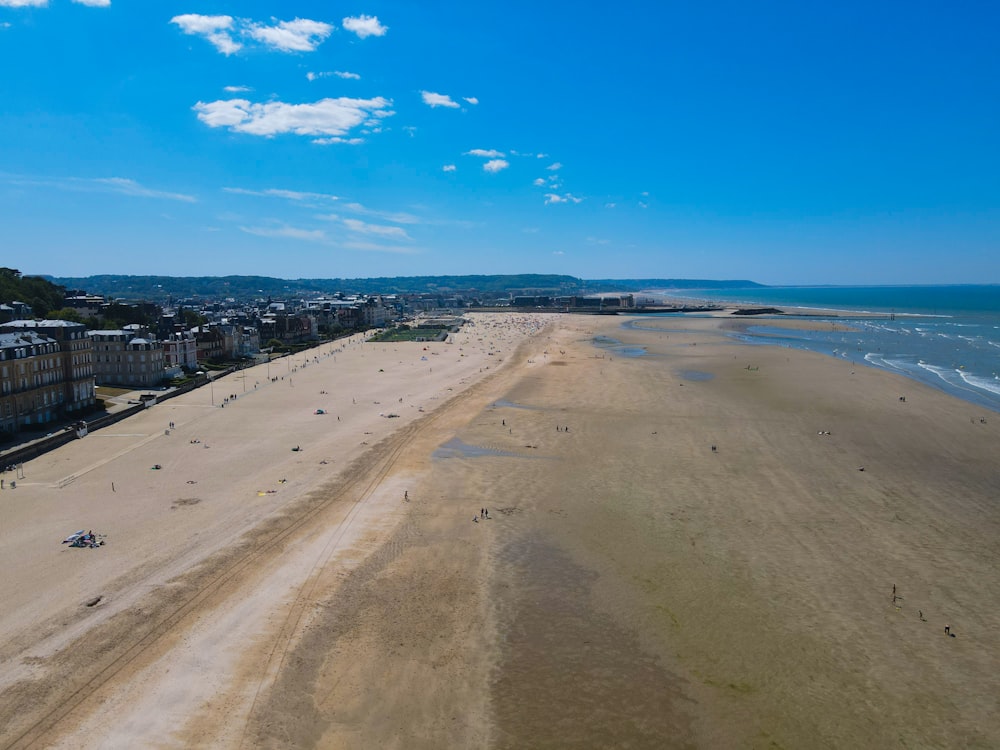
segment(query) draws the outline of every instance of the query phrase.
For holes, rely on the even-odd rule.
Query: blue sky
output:
[[[1000,69],[996,36],[1000,12],[993,3],[587,2],[311,2],[96,0],[0,0],[0,263],[29,272],[69,276],[103,273],[187,275],[259,274],[289,278],[482,273],[564,273],[587,278],[746,278],[769,284],[1000,283]]]

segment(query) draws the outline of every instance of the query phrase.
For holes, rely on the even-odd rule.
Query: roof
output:
[[[69,321],[59,320],[19,320],[2,324],[6,328],[16,327],[19,328],[60,328],[79,327],[84,324]]]
[[[19,333],[7,332],[9,333],[0,333],[0,348],[5,348],[29,345],[59,343],[49,337],[31,332]]]

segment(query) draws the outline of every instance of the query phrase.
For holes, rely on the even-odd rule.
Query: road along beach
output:
[[[1000,740],[994,676],[999,669],[998,420],[972,421],[973,407],[903,377],[804,351],[744,345],[726,337],[719,318],[663,318],[624,328],[622,318],[477,315],[450,345],[341,343],[263,377],[221,390],[238,396],[220,409],[198,392],[181,397],[31,462],[16,490],[2,492],[0,736],[4,747],[76,745],[190,747],[856,746],[995,746]],[[100,549],[64,549],[58,541],[83,526],[108,534]]]

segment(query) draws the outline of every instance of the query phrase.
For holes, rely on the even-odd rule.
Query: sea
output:
[[[831,321],[850,326],[851,331],[795,330],[781,327],[778,320],[762,320],[737,337],[750,344],[780,345],[814,351],[902,374],[949,393],[975,405],[1000,412],[1000,285],[944,285],[936,286],[833,286],[757,287],[744,289],[667,291],[658,293],[691,300],[816,311],[807,315],[810,320]],[[851,318],[839,317],[837,313],[849,314]]]

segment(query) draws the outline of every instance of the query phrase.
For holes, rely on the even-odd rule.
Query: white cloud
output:
[[[227,15],[211,16],[196,14],[184,14],[173,17],[169,22],[178,26],[185,34],[202,36],[215,46],[218,51],[228,56],[241,49],[242,45],[234,40],[230,34],[234,21],[233,17]]]
[[[173,17],[170,22],[179,26],[185,34],[202,36],[215,46],[218,51],[228,56],[242,49],[242,44],[234,40],[230,32],[233,25],[233,18],[229,16],[207,16],[195,14],[187,14]]]
[[[610,202],[605,204],[605,208],[609,208],[611,209],[615,208],[617,204],[613,202]]]
[[[276,197],[296,201],[310,201],[314,200],[327,201],[338,201],[339,197],[335,195],[312,192],[293,191],[284,189],[279,189],[253,190],[241,188],[223,188],[224,192],[235,194],[265,197]]]
[[[254,103],[244,99],[221,100],[212,102],[199,102],[193,107],[199,119],[210,127],[226,127],[233,131],[268,137],[285,133],[320,136],[344,136],[352,129],[364,123],[373,115],[377,116],[392,105],[390,101],[379,96],[373,99],[357,99],[342,97],[337,99],[329,98],[306,104],[290,104],[282,102]]]
[[[349,231],[360,234],[369,234],[384,237],[388,237],[409,240],[411,239],[403,228],[396,226],[390,226],[371,224],[355,219],[343,219],[342,223],[347,227]]]
[[[533,182],[533,186],[541,187],[546,185],[546,180],[542,178],[536,178]]]
[[[246,19],[236,19],[228,15],[183,14],[174,17],[169,21],[178,26],[185,34],[203,36],[226,56],[241,50],[243,46],[238,37],[249,37],[271,49],[287,52],[313,52],[334,30],[334,26],[323,22],[298,18],[291,21],[277,21],[273,24],[255,23]],[[105,0],[86,0],[88,4],[103,3]]]
[[[548,170],[552,171],[556,171],[562,168],[563,166],[560,162],[556,162],[545,168]]]
[[[46,7],[48,3],[48,0],[0,0],[0,7]]]
[[[496,173],[509,167],[509,162],[503,159],[493,159],[486,162],[483,166],[484,171],[491,173]]]
[[[442,171],[447,172],[455,172],[457,168],[456,169],[456,165],[452,164],[447,164],[442,167]]]
[[[251,87],[239,85],[232,85],[230,86],[225,86],[224,91],[231,93],[240,93],[249,92],[253,90]]]
[[[360,38],[364,39],[370,36],[376,36],[380,37],[386,34],[388,27],[381,24],[376,16],[370,16],[362,15],[357,17],[346,17],[342,20],[343,28],[354,33]]]
[[[451,99],[450,96],[427,91],[421,91],[420,93],[425,104],[432,107],[436,107],[440,106],[450,108],[459,108],[459,104]]]
[[[478,105],[479,101],[478,98],[474,97],[463,97],[464,101],[472,105]]]
[[[75,3],[87,6],[94,7],[110,7],[111,3],[111,0],[73,0]]]
[[[240,230],[246,233],[267,238],[290,239],[294,239],[317,242],[325,242],[327,239],[323,230],[309,230],[288,226],[277,227],[262,227],[240,226]]]
[[[557,194],[550,193],[545,196],[545,205],[554,204],[567,203],[571,202],[578,205],[584,199],[574,196],[569,193],[561,196]]]
[[[548,154],[544,153],[538,153],[535,158],[541,159],[548,158]]]
[[[638,206],[643,209],[649,208],[648,207],[648,203],[647,203],[640,201],[639,203],[638,201]]]
[[[505,153],[492,149],[473,149],[462,154],[467,155],[488,158],[501,158],[505,157]]]
[[[358,145],[364,143],[364,139],[358,137],[348,138],[344,138],[337,136],[332,137],[318,138],[313,140],[312,143],[319,145],[330,145],[337,144]]]
[[[285,52],[312,52],[334,31],[333,25],[313,20],[297,18],[291,21],[281,21],[275,26],[266,26],[262,24],[253,24],[249,27],[248,32],[252,38],[275,49]]]
[[[565,255],[565,252],[560,250],[556,250],[558,251],[553,251],[552,255]]]
[[[309,81],[313,81],[324,77],[335,76],[344,79],[360,80],[361,76],[355,73],[344,71],[327,71],[323,72],[307,72],[306,76]]]

